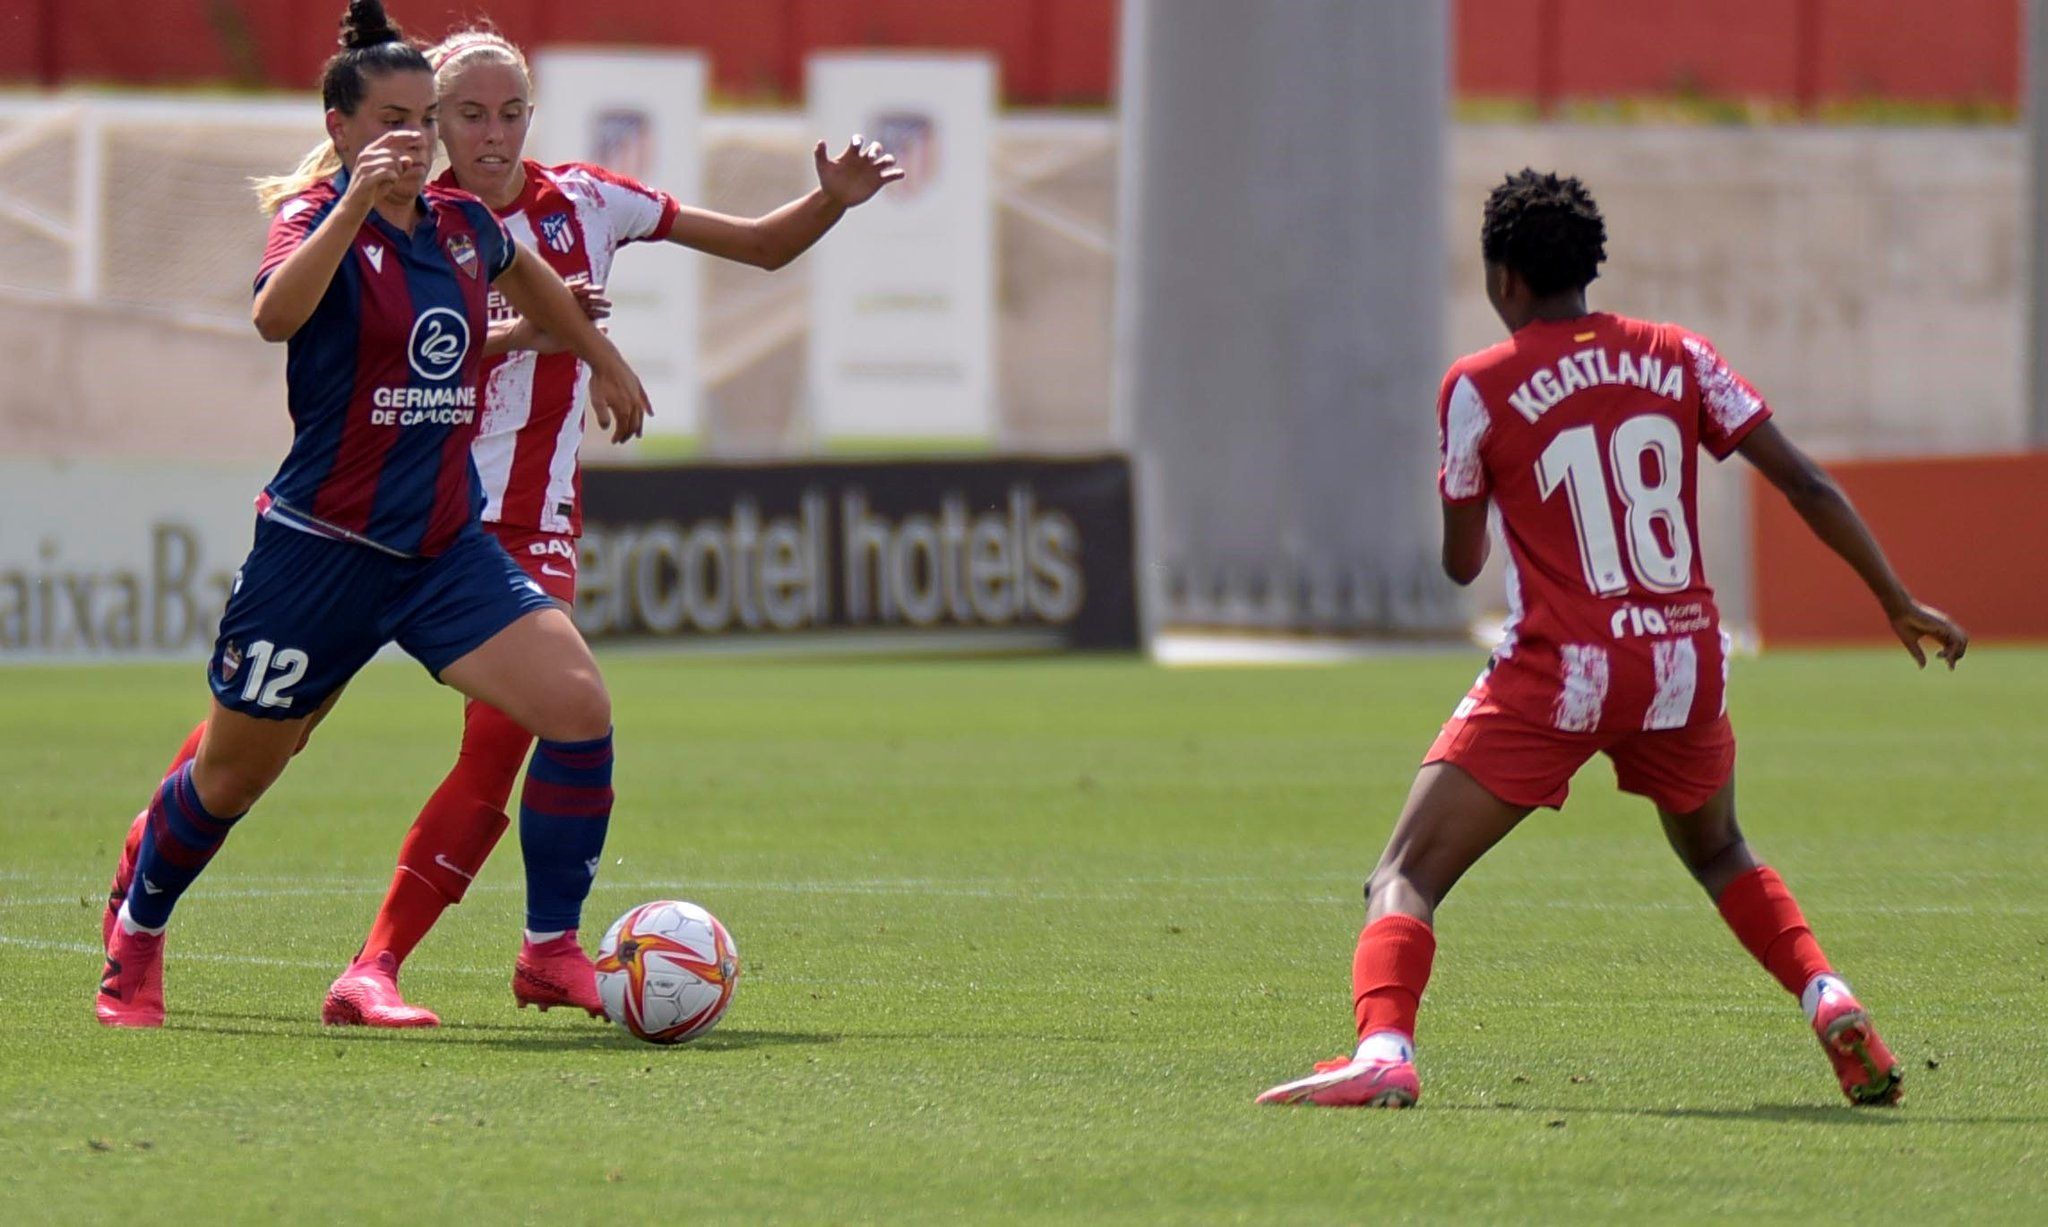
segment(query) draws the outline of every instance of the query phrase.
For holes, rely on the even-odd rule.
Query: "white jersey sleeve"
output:
[[[578,162],[559,169],[584,179],[602,203],[612,233],[619,244],[637,241],[656,241],[665,239],[682,207],[678,200],[666,193],[598,166]]]

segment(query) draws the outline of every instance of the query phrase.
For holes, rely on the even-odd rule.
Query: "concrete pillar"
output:
[[[1137,456],[1148,623],[1356,633],[1438,631],[1461,625],[1460,606],[1437,570],[1434,400],[1442,368],[1447,22],[1444,0],[1125,0],[1120,107],[1123,129],[1119,247],[1117,420],[1121,438]]]

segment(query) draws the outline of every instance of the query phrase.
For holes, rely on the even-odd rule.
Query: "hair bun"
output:
[[[401,30],[388,18],[381,0],[351,0],[341,22],[340,46],[345,50],[356,50],[402,40]]]

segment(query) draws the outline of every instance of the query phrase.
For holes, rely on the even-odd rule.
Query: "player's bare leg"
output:
[[[110,943],[118,914],[130,888],[149,812],[146,808],[137,814],[126,836],[115,874],[110,884],[109,900],[103,914],[103,946]],[[196,759],[210,720],[210,712],[188,735],[166,770],[163,778],[167,779]],[[314,730],[338,701],[341,691],[336,691],[304,723],[294,755],[306,747]]]
[[[1447,762],[1427,764],[1420,770],[1378,866],[1367,883],[1367,922],[1398,913],[1430,924],[1435,909],[1459,879],[1533,810],[1501,801],[1464,770]]]
[[[1697,810],[1680,814],[1660,806],[1659,813],[1670,845],[1713,900],[1740,942],[1799,1001],[1831,1061],[1844,1095],[1855,1105],[1894,1104],[1901,1098],[1902,1070],[1846,983],[1834,974],[1791,894],[1777,874],[1752,854],[1736,820],[1733,781]]]
[[[1462,768],[1439,762],[1422,767],[1377,868],[1366,885],[1367,921],[1354,956],[1353,989],[1358,1045],[1353,1055],[1319,1063],[1311,1075],[1271,1088],[1257,1098],[1261,1104],[1408,1107],[1418,1100],[1420,1089],[1412,1058],[1415,1018],[1434,956],[1433,913],[1457,881],[1532,810],[1499,800]]]
[[[277,722],[239,714],[215,703],[196,759],[164,781],[153,800],[132,883],[110,932],[95,1014],[103,1026],[156,1027],[163,1023],[162,963],[165,928],[171,906],[203,869],[231,828],[281,775],[314,717]]]
[[[443,671],[441,680],[512,718],[539,739],[528,768],[519,811],[520,838],[527,879],[527,921],[511,982],[519,1006],[569,1006],[603,1017],[593,964],[577,940],[582,906],[597,872],[610,813],[612,749],[610,700],[595,661],[567,614],[557,607],[528,614]]]

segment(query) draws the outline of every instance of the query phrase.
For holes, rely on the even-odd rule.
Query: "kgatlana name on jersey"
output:
[[[1606,350],[1589,348],[1569,355],[1552,366],[1541,367],[1507,397],[1511,406],[1532,424],[1571,393],[1593,386],[1623,384],[1637,387],[1674,401],[1683,398],[1681,366],[1676,361],[1668,365],[1659,357],[1622,352],[1613,358]]]
[[[373,394],[372,425],[409,427],[418,425],[467,426],[476,419],[477,387],[472,384],[450,387],[379,387]]]

